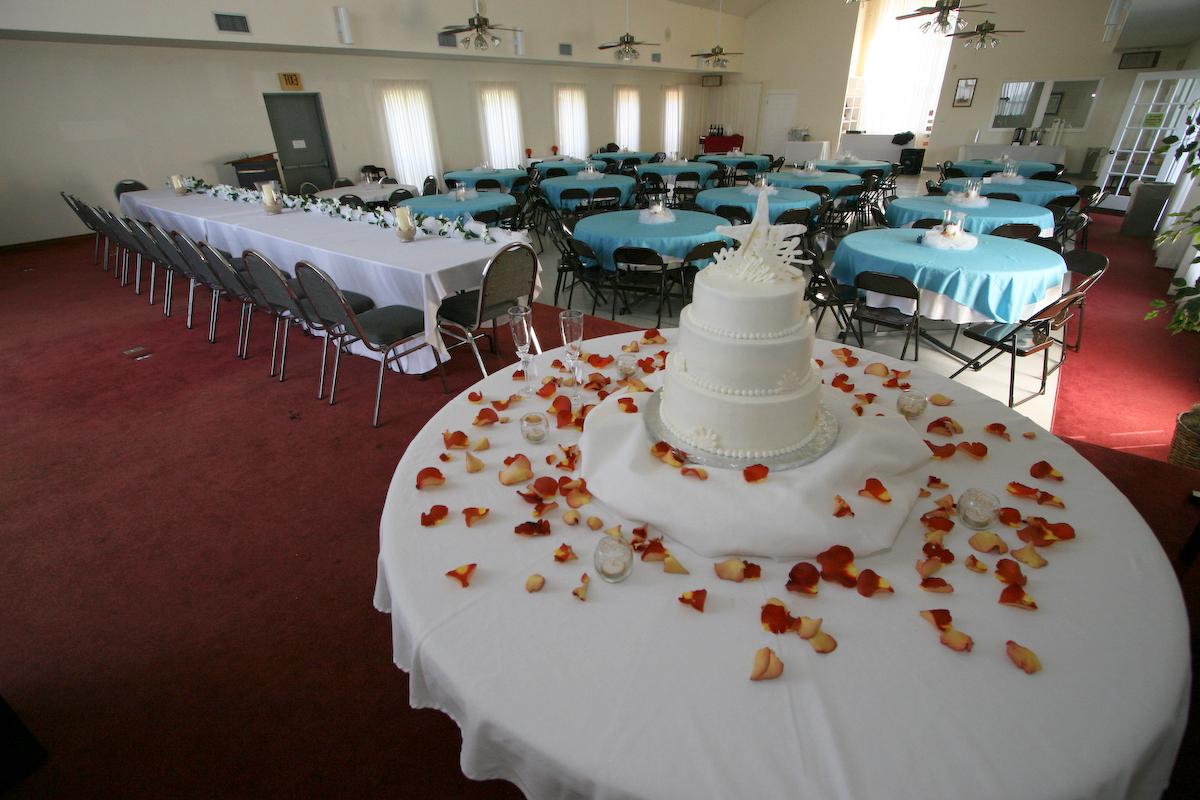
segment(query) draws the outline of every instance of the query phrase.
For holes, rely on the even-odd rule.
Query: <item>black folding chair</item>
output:
[[[905,359],[910,338],[914,346],[914,361],[919,360],[920,318],[919,300],[920,292],[913,282],[901,276],[878,272],[867,271],[856,274],[854,287],[861,293],[850,316],[852,320],[858,320],[857,337],[861,347],[864,340],[864,323],[905,331],[905,338],[900,358]],[[869,304],[869,298],[867,292],[893,297],[912,302],[915,307],[911,314],[889,306],[873,306]]]

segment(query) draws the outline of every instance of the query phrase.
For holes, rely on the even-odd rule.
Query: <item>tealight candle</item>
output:
[[[982,530],[991,525],[1000,502],[996,496],[984,490],[976,488],[967,488],[960,496],[958,503],[958,513],[960,521],[965,525],[976,530]]]
[[[928,403],[928,399],[924,392],[908,390],[900,393],[897,399],[897,410],[907,419],[911,420],[921,416],[927,408]]]
[[[633,560],[633,550],[627,541],[618,535],[604,535],[597,544],[594,554],[594,564],[597,572],[603,580],[612,583],[616,583],[626,579],[632,570]]]
[[[175,194],[181,196],[186,193],[186,188],[182,176],[178,175],[172,175],[170,178],[170,182]]]
[[[520,422],[521,433],[525,440],[533,444],[538,444],[545,440],[549,431],[549,421],[547,416],[540,412],[530,412],[522,415]]]
[[[618,373],[624,378],[628,378],[634,375],[636,368],[637,359],[635,355],[626,353],[619,356],[616,361]]]
[[[466,188],[460,184],[456,189],[455,194],[456,200],[460,202],[465,201],[466,197]]]

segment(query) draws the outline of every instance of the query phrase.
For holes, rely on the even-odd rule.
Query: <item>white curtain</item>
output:
[[[614,95],[615,140],[620,147],[632,150],[638,150],[640,146],[640,94],[637,87],[620,86],[615,88]]]
[[[588,141],[588,127],[586,91],[582,86],[564,86],[556,86],[554,96],[556,136],[560,154],[577,158],[584,158],[589,154]]]
[[[930,120],[930,112],[936,109],[951,45],[954,40],[935,32],[922,33],[919,29],[924,19],[896,20],[896,16],[912,12],[920,3],[915,0],[874,0],[862,12],[871,16],[863,31],[870,31],[865,41],[864,78],[859,127],[867,133],[882,135],[912,130],[920,139]]]
[[[517,89],[513,84],[493,83],[479,84],[479,103],[484,154],[484,161],[493,168],[521,168],[523,161],[523,141]]]
[[[669,154],[682,152],[683,133],[685,122],[685,100],[682,86],[669,86],[664,88],[663,131],[663,151]]]
[[[436,126],[431,101],[431,92],[427,83],[413,81],[387,81],[379,84],[381,106],[394,169],[394,175],[400,182],[420,187],[427,175],[439,176],[442,171]]]
[[[1028,108],[1036,82],[1030,81],[1016,81],[1014,82],[1003,82],[1000,91],[1000,99],[1007,98],[1007,102],[1002,105],[997,116],[1020,117],[1032,110]]]

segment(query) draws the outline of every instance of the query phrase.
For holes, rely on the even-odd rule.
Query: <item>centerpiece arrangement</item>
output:
[[[675,221],[675,215],[670,209],[666,207],[663,201],[658,200],[650,204],[648,208],[639,211],[638,218],[639,223],[651,225],[656,224],[667,224]]]
[[[964,207],[977,208],[986,207],[989,203],[989,199],[981,194],[981,181],[974,179],[969,179],[964,182],[964,191],[947,191],[947,200],[950,204]]]
[[[919,240],[924,246],[944,250],[971,250],[978,246],[978,238],[964,231],[966,215],[961,212],[956,212],[947,208],[943,213],[943,219],[941,224],[933,227]]]

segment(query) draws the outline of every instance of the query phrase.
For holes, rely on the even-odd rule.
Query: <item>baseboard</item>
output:
[[[4,245],[0,245],[0,253],[29,249],[33,249],[75,242],[79,242],[92,239],[94,233],[88,233],[71,236]]]

